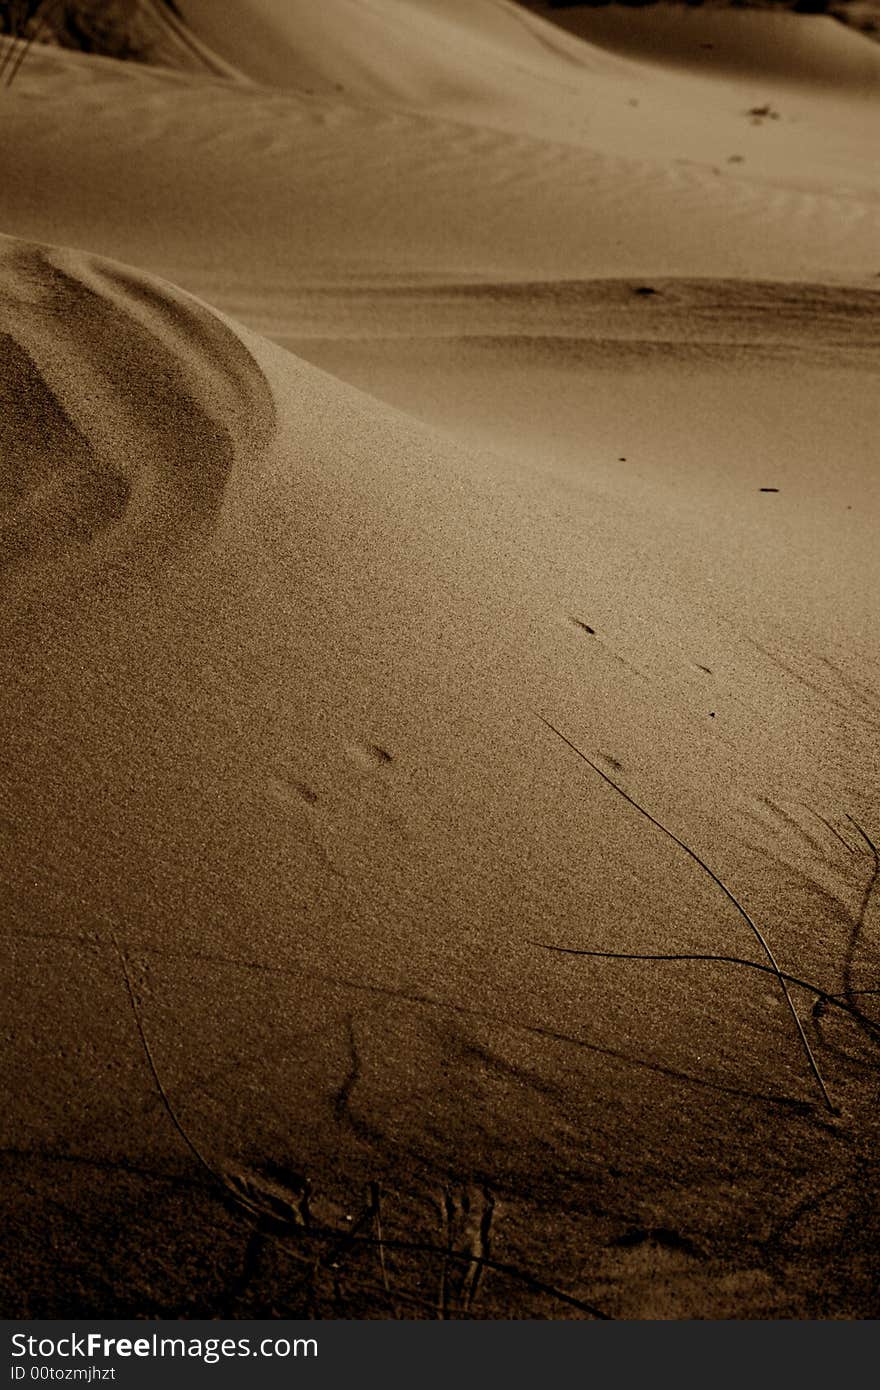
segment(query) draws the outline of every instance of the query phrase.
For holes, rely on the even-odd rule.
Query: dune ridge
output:
[[[864,96],[875,96],[880,82],[880,50],[869,36],[840,22],[840,15],[798,13],[769,7],[694,6],[659,1],[641,9],[622,5],[551,7],[541,3],[528,3],[528,8],[559,26],[563,31],[620,56],[715,75],[736,74],[777,80],[786,85],[806,84],[821,92],[831,90]]]
[[[17,245],[4,237],[2,248],[5,351],[3,358],[4,443],[12,462],[14,482],[6,491],[12,505],[4,517],[5,565],[40,560],[74,542],[89,549],[104,532],[112,550],[121,524],[141,534],[140,544],[156,558],[180,537],[209,525],[221,502],[237,449],[263,447],[271,435],[275,408],[261,374],[238,339],[215,316],[185,295],[159,295],[148,281],[128,271],[48,248]]]

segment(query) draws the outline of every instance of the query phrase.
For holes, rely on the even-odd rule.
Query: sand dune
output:
[[[769,79],[784,86],[807,84],[814,96],[832,92],[875,99],[880,81],[880,48],[858,32],[846,28],[828,14],[796,14],[790,11],[705,8],[662,2],[643,10],[617,4],[595,7],[585,5],[559,10],[540,3],[528,7],[562,27],[565,31],[614,54],[717,76],[737,75],[752,81]]]
[[[417,0],[405,5],[387,2],[366,6],[344,0],[340,9],[332,11],[297,0],[244,0],[230,16],[221,16],[208,0],[187,0],[181,9],[192,26],[247,77],[269,86],[334,97],[343,92],[350,99],[422,109],[434,114],[483,116],[490,124],[506,118],[519,125],[525,118],[564,105],[576,110],[572,97],[588,75],[625,74],[628,66],[579,42],[510,2],[472,5],[465,0]]]
[[[2,892],[10,1074],[19,1077],[3,1120],[3,1305],[37,1315],[798,1317],[871,1315],[875,1294],[877,727],[880,702],[876,607],[876,217],[864,107],[802,89],[806,125],[748,122],[740,79],[692,80],[589,48],[507,5],[358,6],[372,39],[316,7],[242,4],[225,46],[207,5],[185,0],[199,46],[241,69],[229,79],[36,49],[4,100],[1,421],[4,459]],[[712,174],[732,130],[771,147],[755,173]],[[665,113],[638,124],[631,91]],[[504,74],[527,61],[520,107]],[[702,142],[698,168],[676,164],[689,139]]]
[[[717,84],[637,66],[632,83],[615,75],[616,60],[599,53],[611,74],[589,73],[541,112],[527,104],[520,131],[389,106],[366,105],[343,92],[332,97],[239,87],[44,49],[28,61],[5,111],[4,228],[11,234],[84,247],[153,270],[250,321],[250,300],[259,295],[278,308],[291,285],[306,283],[374,284],[384,277],[482,280],[583,278],[658,275],[874,281],[880,219],[873,168],[878,134],[876,107],[787,98],[780,121],[749,117],[749,109],[776,96],[763,84]]]

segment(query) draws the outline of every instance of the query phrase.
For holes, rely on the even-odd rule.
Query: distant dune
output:
[[[880,50],[864,40],[880,36],[880,6],[868,17],[867,6],[812,3],[737,3],[679,4],[656,0],[636,6],[614,3],[565,5],[527,4],[527,8],[563,27],[566,32],[615,52],[719,75],[729,72],[754,76],[759,72],[794,83],[807,82],[821,86],[857,88],[876,96],[880,77]]]
[[[634,16],[633,28],[636,34],[649,30],[637,16],[647,8],[658,19],[661,33],[668,24],[677,27],[679,17],[685,29],[689,23],[687,15],[699,14],[695,29],[703,22],[702,16],[720,14],[733,17],[732,28],[735,34],[739,22],[736,16],[745,11],[757,12],[765,18],[775,15],[791,14],[797,24],[812,16],[825,16],[872,39],[880,35],[880,7],[875,0],[632,0],[609,4],[607,0],[520,0],[524,7],[569,27],[578,25],[580,15],[588,10],[623,11]]]
[[[9,1316],[864,1318],[876,1313],[878,740],[878,303],[875,47],[823,19],[797,17],[804,39],[787,68],[775,16],[707,14],[719,62],[685,71],[680,52],[647,50],[641,12],[622,41],[574,36],[511,4],[425,0],[336,6],[245,0],[222,7],[186,0],[137,12],[169,26],[161,64],[34,43],[2,97],[5,140],[0,156],[0,628],[4,772],[0,785],[5,1070],[2,1301]],[[747,67],[742,19],[767,40]]]

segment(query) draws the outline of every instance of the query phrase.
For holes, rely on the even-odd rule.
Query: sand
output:
[[[157,67],[35,46],[2,102],[0,289],[4,482],[2,548],[4,1067],[2,1301],[7,1315],[644,1318],[876,1316],[878,674],[878,347],[877,48],[815,17],[711,14],[717,66],[693,71],[636,16],[626,44],[568,34],[514,5],[413,0],[333,7],[251,0],[223,7],[185,0]],[[798,26],[789,69],[777,20]]]

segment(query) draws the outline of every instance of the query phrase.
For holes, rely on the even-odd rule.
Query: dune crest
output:
[[[100,549],[109,555],[138,537],[138,552],[159,556],[186,536],[209,527],[220,505],[238,449],[264,446],[272,434],[275,407],[261,372],[236,334],[209,310],[181,292],[161,288],[132,272],[82,255],[5,240],[0,245],[0,402],[0,437],[8,468],[3,482],[2,567],[60,552]]]
[[[552,7],[538,2],[528,6],[572,37],[579,37],[600,50],[636,61],[684,69],[716,77],[728,74],[815,86],[821,91],[849,92],[853,96],[876,98],[880,76],[880,46],[826,14],[793,13],[785,9],[702,7],[662,0],[642,8],[621,4]]]

